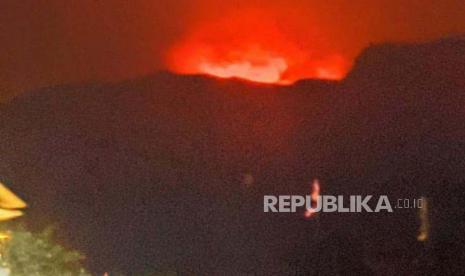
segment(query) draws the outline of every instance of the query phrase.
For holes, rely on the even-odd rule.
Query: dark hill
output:
[[[460,259],[463,254],[463,238],[457,238],[465,226],[463,217],[463,188],[465,173],[465,42],[459,38],[417,45],[381,45],[367,48],[358,59],[352,72],[343,82],[302,81],[287,87],[261,85],[233,80],[220,80],[199,76],[182,76],[164,73],[119,83],[74,85],[48,88],[24,95],[3,106],[0,112],[0,173],[31,206],[25,221],[37,227],[57,221],[63,240],[84,252],[93,271],[98,272],[118,270],[136,273],[157,269],[168,270],[175,268],[186,273],[209,275],[287,274],[290,258],[302,269],[319,267],[321,273],[378,271],[412,274],[424,260],[419,254],[430,254],[441,271],[462,269]],[[424,248],[415,240],[418,224],[415,210],[407,210],[388,215],[321,215],[321,225],[301,219],[301,215],[263,214],[263,194],[307,194],[312,177],[321,177],[326,194],[388,194],[394,198],[431,197],[433,204],[434,249]]]

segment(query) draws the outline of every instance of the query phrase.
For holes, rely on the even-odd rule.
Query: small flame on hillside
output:
[[[320,183],[318,179],[314,179],[311,186],[312,186],[311,191],[311,197],[312,205],[314,205],[317,201],[319,199],[320,193]],[[308,208],[304,214],[305,217],[308,218],[312,217],[316,212],[314,208]]]

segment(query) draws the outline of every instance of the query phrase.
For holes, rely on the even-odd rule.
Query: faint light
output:
[[[27,204],[10,190],[4,185],[0,182],[0,208],[11,209],[21,209],[27,207]]]
[[[21,209],[27,207],[26,203],[11,191],[4,185],[0,182],[0,221],[4,221],[19,217],[25,214],[21,211],[15,209]]]
[[[307,209],[305,213],[304,212],[304,216],[307,218],[309,218],[315,213],[317,212],[313,209]]]
[[[249,187],[254,184],[255,179],[254,179],[253,175],[249,173],[244,173],[246,174],[243,174],[242,180],[242,184],[246,186],[247,187]]]
[[[422,197],[420,198],[421,202],[421,206],[419,209],[419,214],[420,224],[419,233],[417,237],[417,240],[423,242],[427,241],[429,236],[429,231],[430,225],[429,221],[428,208],[428,201],[426,197]]]
[[[317,68],[316,73],[317,71],[317,76],[319,79],[336,80],[341,79],[341,73],[336,70],[334,70],[326,68]]]
[[[320,192],[320,183],[318,179],[314,179],[311,186],[311,196],[312,204],[317,202],[318,198],[319,200]],[[310,208],[306,210],[304,214],[305,217],[308,218],[312,217],[316,212],[313,208]]]
[[[11,238],[10,234],[5,232],[0,232],[0,240],[2,241],[7,240]]]

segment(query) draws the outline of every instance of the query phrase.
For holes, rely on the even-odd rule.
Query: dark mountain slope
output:
[[[453,39],[419,45],[384,45],[370,47],[360,56],[352,72],[342,83],[303,81],[288,87],[269,86],[230,80],[220,80],[197,76],[181,76],[165,73],[114,84],[91,84],[47,88],[20,97],[2,107],[0,121],[0,174],[11,182],[11,186],[31,204],[26,220],[36,226],[58,220],[64,240],[87,254],[89,266],[96,272],[117,269],[130,272],[177,267],[182,270],[209,275],[235,275],[254,272],[270,275],[287,269],[289,258],[303,262],[298,266],[306,268],[324,267],[329,274],[368,266],[374,270],[391,269],[393,273],[414,269],[410,263],[422,249],[415,240],[417,225],[415,210],[408,210],[388,215],[321,215],[321,232],[313,221],[302,220],[302,214],[263,214],[263,194],[308,194],[310,179],[320,177],[324,182],[324,192],[328,194],[390,194],[393,198],[425,195],[432,198],[446,218],[437,213],[436,240],[448,240],[460,230],[447,231],[451,218],[463,229],[462,210],[446,200],[449,195],[460,201],[464,179],[464,144],[465,46],[462,40]],[[312,257],[321,252],[303,247],[322,241],[327,248],[322,259],[310,261],[300,255]],[[455,261],[449,261],[448,269],[455,269]],[[345,257],[336,256],[334,252],[344,252]]]

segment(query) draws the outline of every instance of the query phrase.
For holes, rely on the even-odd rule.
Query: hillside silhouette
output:
[[[397,274],[422,275],[426,272],[463,274],[464,249],[465,119],[465,39],[449,38],[422,44],[393,44],[373,45],[362,52],[348,76],[340,82],[304,80],[289,86],[276,86],[198,76],[177,75],[165,72],[117,83],[95,83],[50,87],[24,94],[0,107],[0,175],[30,206],[25,222],[36,227],[57,223],[62,240],[83,252],[92,271],[100,273],[113,270],[134,273],[175,270],[188,275],[294,275],[290,273],[330,275],[338,273],[393,275]],[[416,209],[397,210],[391,214],[323,214],[316,220],[304,220],[302,214],[263,214],[263,194],[309,194],[311,180],[316,177],[322,180],[322,194],[385,194],[395,199],[429,197],[431,204],[431,239],[425,245],[416,240],[419,223]]]

